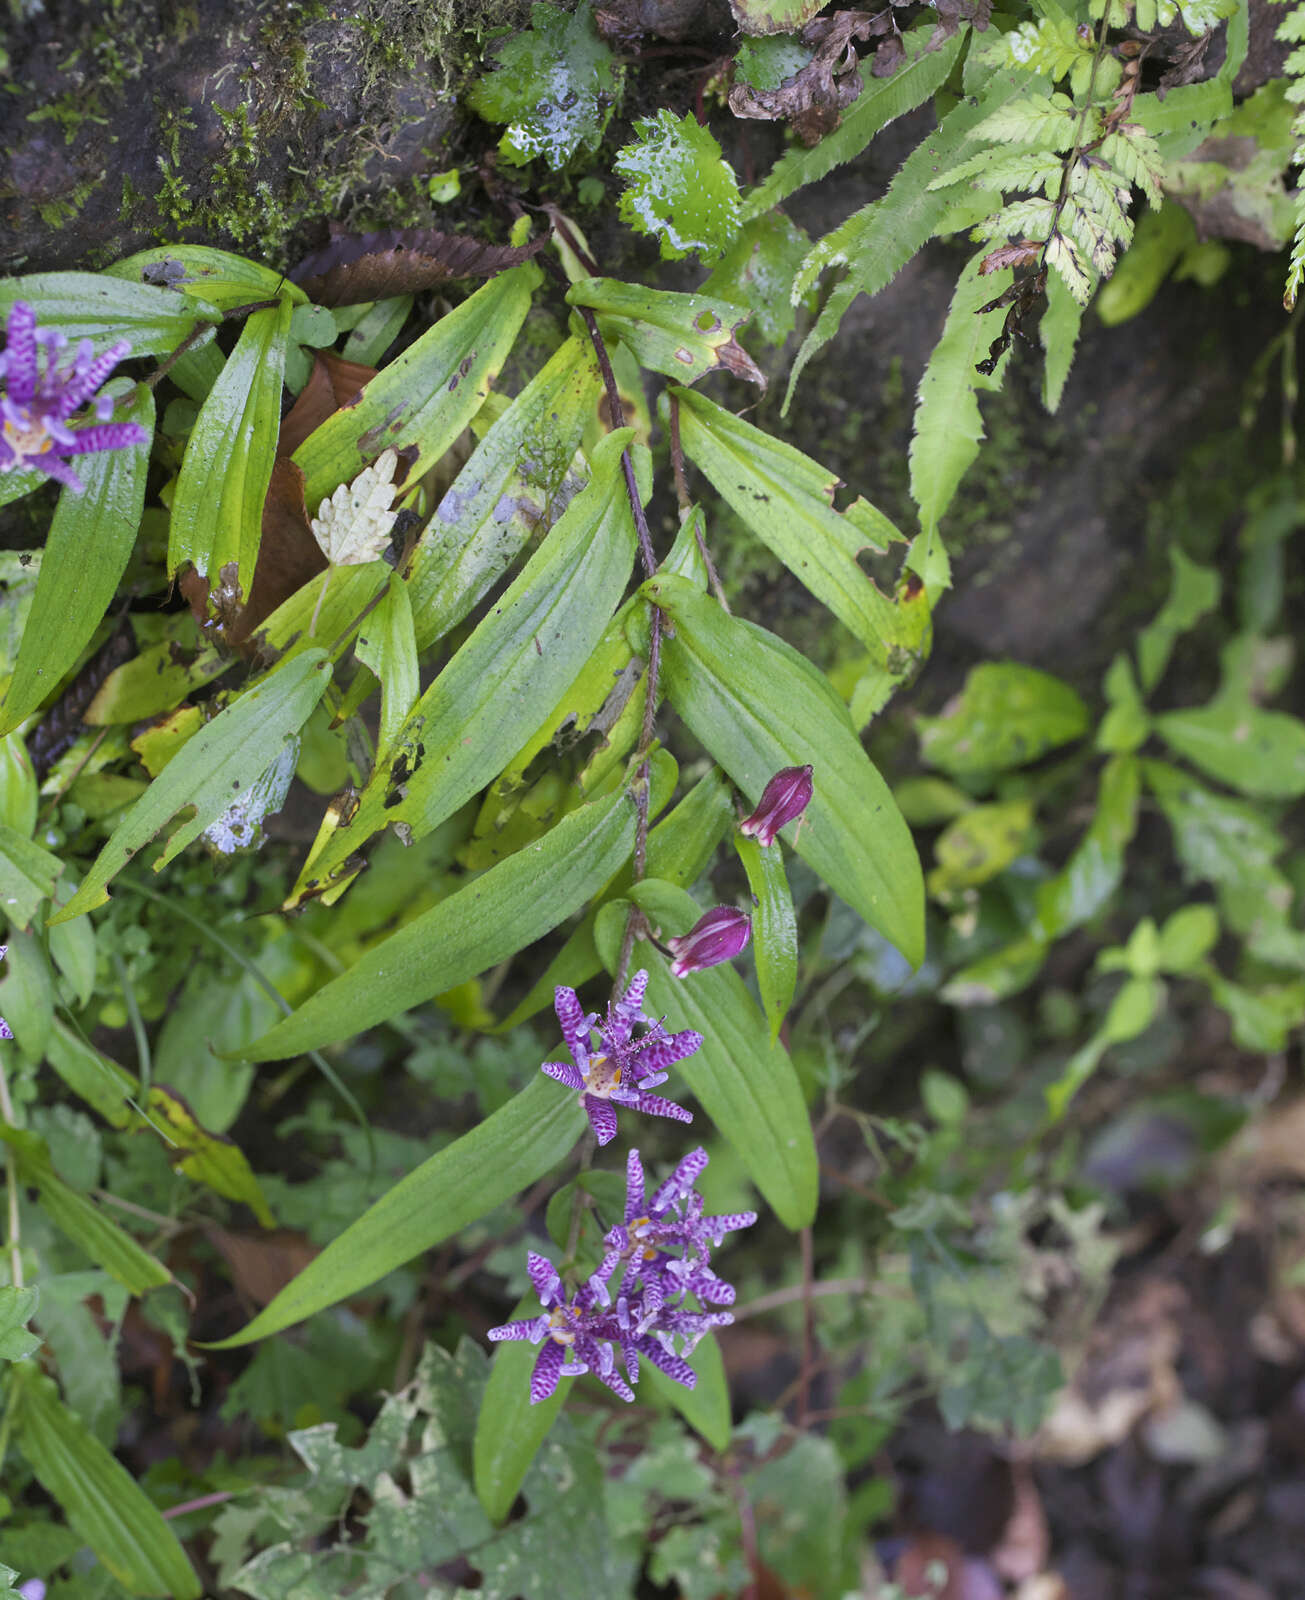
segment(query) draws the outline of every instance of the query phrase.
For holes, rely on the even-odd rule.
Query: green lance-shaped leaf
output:
[[[823,675],[787,644],[757,626],[732,617],[685,580],[656,577],[643,589],[673,620],[676,632],[663,645],[668,697],[688,726],[755,806],[768,780],[783,767],[812,765],[816,792],[795,837],[792,825],[783,832],[799,855],[858,913],[917,966],[924,955],[924,888],[919,860],[908,829],[886,785],[861,746],[846,709]]]
[[[570,338],[491,427],[442,499],[416,548],[409,578],[419,649],[427,649],[465,616],[506,570],[538,529],[554,521],[554,504],[565,500],[564,487],[586,426],[594,417],[602,380],[589,341]]]
[[[168,551],[169,576],[188,561],[216,587],[222,567],[236,562],[241,588],[249,594],[261,536],[262,516],[275,456],[288,332],[293,306],[284,298],[275,307],[253,313],[246,322],[235,347],[201,407],[186,446],[172,504]]]
[[[1042,388],[1043,403],[1048,412],[1054,414],[1058,411],[1074,355],[1084,313],[1083,308],[1069,292],[1059,274],[1052,274],[1047,281],[1047,308],[1039,321],[1039,339],[1044,351],[1044,366]],[[1131,252],[1124,260],[1131,259]]]
[[[723,835],[735,819],[730,789],[716,768],[712,768],[663,820],[650,830],[647,843],[646,874],[687,889],[705,872]],[[602,965],[594,940],[594,926],[599,907],[612,897],[626,894],[634,876],[627,864],[597,896],[594,906],[516,1008],[492,1031],[505,1033],[552,1003],[556,985],[577,988],[601,971]]]
[[[384,759],[419,695],[417,649],[409,588],[398,573],[391,573],[385,597],[364,624],[355,647],[358,659],[373,671],[382,684],[382,703],[377,749],[377,759]]]
[[[1162,714],[1154,719],[1155,730],[1168,745],[1209,776],[1243,794],[1262,799],[1293,799],[1305,794],[1305,724],[1296,717],[1260,708],[1235,687],[1226,687],[1204,707]]]
[[[183,1549],[161,1514],[123,1467],[60,1398],[55,1383],[30,1362],[14,1369],[11,1379],[13,1416],[18,1446],[44,1490],[60,1505],[72,1526],[104,1566],[131,1595],[169,1600],[200,1600],[202,1589]]]
[[[32,1288],[21,1289],[10,1285],[0,1287],[0,1361],[11,1362],[25,1359],[41,1346],[41,1336],[29,1332],[25,1325],[36,1311],[39,1300],[39,1290]]]
[[[315,514],[322,499],[353,478],[386,448],[405,451],[406,474],[395,481],[400,490],[427,472],[456,439],[483,403],[525,317],[539,269],[529,264],[502,273],[439,321],[362,388],[356,397],[324,422],[301,444],[292,457],[305,474],[305,497],[309,514]]]
[[[240,1346],[275,1333],[361,1291],[390,1271],[472,1223],[544,1175],[571,1151],[585,1123],[577,1098],[540,1073],[507,1104],[410,1173],[344,1231],[243,1330],[213,1348]]]
[[[635,810],[625,792],[617,792],[571,813],[541,839],[498,864],[373,947],[352,968],[329,983],[240,1054],[243,1059],[259,1061],[285,1058],[343,1039],[457,986],[532,943],[584,906],[630,856],[634,844]]]
[[[489,1377],[482,1395],[473,1442],[473,1474],[476,1493],[487,1516],[497,1525],[506,1521],[530,1467],[562,1409],[575,1380],[563,1377],[549,1398],[532,1405],[528,1386],[540,1348],[523,1341],[507,1341],[497,1346],[492,1357]],[[506,1321],[538,1315],[539,1303],[532,1293],[521,1300]],[[651,1362],[640,1370],[650,1370]]]
[[[875,78],[871,59],[861,63],[862,92],[843,113],[838,127],[810,148],[794,147],[781,156],[764,180],[743,197],[743,220],[749,221],[769,214],[797,189],[825,177],[834,168],[855,158],[882,128],[932,97],[950,75],[966,35],[964,28],[935,51],[927,48],[935,27],[934,23],[902,35],[908,59],[889,77]]]
[[[182,1097],[165,1085],[154,1085],[149,1092],[147,1103],[150,1120],[171,1140],[170,1159],[186,1177],[229,1199],[248,1206],[262,1227],[272,1228],[275,1222],[257,1179],[245,1155],[234,1142],[224,1136],[214,1134],[201,1126]]]
[[[138,389],[134,405],[115,415],[115,420],[139,423],[148,435],[143,444],[89,454],[78,464],[85,494],[62,493],[57,503],[12,678],[0,711],[0,735],[10,732],[55,691],[60,679],[74,666],[109,607],[132,550],[140,522],[154,415],[153,394],[149,389]]]
[[[313,650],[298,657],[240,696],[188,741],[128,811],[109,838],[72,899],[49,920],[62,923],[107,901],[109,883],[121,868],[182,809],[194,806],[196,815],[176,829],[153,869],[159,871],[230,806],[233,795],[243,794],[281,754],[285,741],[298,732],[330,682],[323,651]]]
[[[736,305],[700,294],[686,294],[649,289],[606,278],[585,278],[574,284],[567,294],[568,305],[587,307],[596,313],[603,336],[622,341],[643,367],[690,384],[717,367],[765,387],[765,378],[734,336],[749,316]]]
[[[198,297],[225,311],[239,306],[282,297],[295,306],[307,304],[308,297],[302,289],[274,269],[232,253],[207,246],[174,244],[157,246],[136,253],[103,270],[113,277],[137,283],[152,283],[193,298]]]
[[[59,858],[0,822],[0,910],[11,928],[27,929],[40,903],[52,894],[55,882],[63,870],[64,864]]]
[[[14,303],[21,300],[33,306],[40,327],[60,330],[72,344],[89,338],[97,355],[124,338],[130,343],[132,357],[165,354],[178,346],[200,323],[219,323],[223,313],[212,303],[199,298],[185,299],[165,289],[125,282],[99,274],[78,272],[60,272],[5,279],[0,285],[0,318],[6,317]]]
[[[999,309],[980,315],[980,308],[998,297],[1012,279],[1009,267],[985,277],[980,274],[985,252],[971,259],[960,276],[941,336],[929,360],[919,387],[909,459],[911,493],[919,512],[921,531],[928,538],[934,536],[965,474],[977,456],[984,432],[976,393],[1000,389],[1007,358],[1003,357],[991,376],[976,369],[1000,331],[1005,313]]]
[[[351,822],[337,831],[314,867],[319,880],[335,872],[376,830],[390,823],[408,824],[415,839],[428,834],[496,776],[561,697],[597,644],[629,578],[637,540],[619,458],[631,432],[609,434],[593,454],[593,477],[502,597],[421,697],[384,762],[378,763]]]
[[[671,976],[669,959],[649,944],[636,945],[633,966],[649,971],[647,1011],[666,1018],[670,1030],[694,1029],[705,1041],[697,1052],[676,1065],[668,1093],[677,1099],[676,1083],[682,1078],[712,1121],[736,1151],[741,1163],[782,1222],[795,1231],[810,1224],[817,1205],[818,1167],[809,1118],[796,1072],[785,1048],[771,1040],[768,1026],[736,972],[724,964],[680,980]],[[663,938],[683,934],[698,920],[702,910],[685,891],[659,880],[645,879],[631,889],[631,896]],[[609,971],[615,971],[629,904],[614,900],[600,912],[596,930],[597,947]]]
[[[69,1088],[115,1128],[125,1129],[137,1121],[137,1114],[129,1103],[129,1097],[136,1095],[138,1084],[131,1074],[76,1035],[64,1022],[55,1019],[46,1048],[46,1060]]]
[[[55,1173],[44,1140],[33,1133],[0,1123],[0,1139],[13,1149],[22,1179],[39,1187],[42,1207],[52,1222],[96,1263],[137,1296],[173,1280],[169,1271],[92,1202],[67,1184]]]
[[[798,948],[796,920],[781,851],[777,844],[762,848],[755,840],[736,833],[734,843],[748,880],[752,901],[752,945],[760,995],[770,1025],[772,1041],[777,1039],[784,1020],[792,1004],[797,982]]]
[[[827,606],[882,663],[892,653],[919,657],[928,637],[928,612],[917,605],[899,605],[884,595],[858,564],[858,555],[868,548],[880,552],[902,537],[890,521],[862,498],[840,514],[832,506],[837,477],[806,455],[690,390],[676,390],[680,405],[681,440],[685,451],[745,524],[823,604]]]

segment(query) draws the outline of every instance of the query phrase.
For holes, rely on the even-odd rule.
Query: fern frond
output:
[[[1109,223],[1102,213],[1080,197],[1070,197],[1062,210],[1060,227],[1067,230],[1084,250],[1095,268],[1102,276],[1109,276],[1114,268],[1117,254],[1115,236]]]
[[[1046,238],[1055,216],[1055,203],[1048,199],[1031,198],[1014,202],[977,225],[971,236],[977,240],[1012,237],[1040,240]]]
[[[1101,215],[1104,224],[1118,242],[1125,245],[1132,239],[1133,225],[1126,212],[1131,197],[1127,187],[1112,181],[1113,175],[1089,160],[1083,160],[1076,163],[1070,175],[1069,193],[1079,197]]]
[[[975,130],[975,137],[997,144],[1016,144],[1043,150],[1065,151],[1073,146],[1078,117],[1073,101],[1059,91],[1048,96],[1022,99],[1002,107],[983,120]]]
[[[1075,300],[1081,305],[1087,305],[1093,291],[1093,279],[1079,247],[1072,237],[1057,231],[1047,240],[1046,259],[1049,265],[1054,268]]]
[[[1294,239],[1284,294],[1284,306],[1289,311],[1294,309],[1299,289],[1305,278],[1305,195],[1298,200],[1297,215],[1297,228]]]
[[[1008,61],[1057,81],[1069,74],[1075,93],[1081,92],[1090,76],[1094,50],[1090,36],[1085,41],[1071,16],[1058,13],[1035,22],[1025,22],[1004,37]]]
[[[976,187],[1005,192],[1016,189],[1037,190],[1058,179],[1062,168],[1062,161],[1051,153],[1027,152],[1011,153],[995,148],[980,153],[932,180],[928,186],[929,190],[938,190],[967,179],[973,179]]]
[[[1138,124],[1124,123],[1101,142],[1100,153],[1126,183],[1138,185],[1152,205],[1158,208],[1163,203],[1162,186],[1164,166],[1155,138]]]

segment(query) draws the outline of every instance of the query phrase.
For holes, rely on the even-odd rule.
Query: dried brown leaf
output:
[[[494,245],[475,238],[445,234],[434,229],[393,229],[363,234],[342,234],[301,261],[289,275],[316,302],[327,307],[357,303],[424,291],[453,279],[491,276],[531,258],[543,247],[543,237],[521,247]]]
[[[306,438],[330,416],[347,404],[376,373],[376,368],[347,361],[330,351],[314,351],[313,367],[308,380],[291,410],[282,421],[278,441],[278,455],[292,456]]]
[[[287,1229],[278,1229],[259,1232],[237,1232],[210,1225],[205,1230],[207,1237],[226,1262],[237,1289],[258,1308],[267,1304],[320,1253],[303,1234]]]

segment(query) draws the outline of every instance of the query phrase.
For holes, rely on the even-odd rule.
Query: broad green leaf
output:
[[[251,303],[285,297],[293,306],[306,305],[308,297],[302,289],[274,269],[227,251],[200,245],[170,244],[140,251],[104,269],[108,275],[138,283],[150,283],[192,297],[198,297],[224,311]]]
[[[185,299],[165,289],[127,283],[98,273],[56,272],[0,280],[0,319],[5,318],[16,300],[31,304],[41,327],[60,330],[72,344],[89,338],[97,356],[124,338],[130,343],[132,358],[168,353],[189,336],[198,323],[219,323],[222,312],[210,302],[200,299]]]
[[[923,882],[913,840],[886,785],[865,754],[845,708],[823,675],[788,645],[757,626],[732,617],[682,578],[651,579],[643,589],[673,620],[676,633],[663,644],[667,695],[689,728],[755,806],[768,780],[783,767],[812,764],[816,791],[795,837],[792,824],[784,833],[800,856],[857,912],[917,966],[924,955]]]
[[[736,819],[729,789],[716,768],[712,768],[663,820],[648,831],[646,874],[687,889],[701,876],[709,864],[722,837]],[[596,897],[594,906],[517,1007],[492,1030],[501,1034],[510,1030],[552,1003],[557,984],[577,988],[601,971],[602,965],[594,940],[594,925],[599,907],[612,897],[625,895],[633,879],[632,868],[627,864]]]
[[[818,1174],[816,1152],[800,1084],[786,1050],[772,1039],[765,1019],[730,966],[718,966],[681,980],[671,977],[669,959],[649,944],[638,944],[634,954],[634,967],[649,970],[647,1010],[665,1018],[671,1031],[690,1028],[704,1035],[701,1049],[675,1066],[667,1093],[676,1099],[681,1078],[737,1154],[740,1162],[785,1226],[795,1231],[810,1224],[817,1204]],[[686,933],[702,912],[686,892],[660,880],[644,879],[630,893],[663,938]],[[609,972],[615,968],[625,923],[625,904],[614,900],[600,914],[596,930],[597,945]]]
[[[460,621],[489,590],[536,532],[555,520],[555,504],[568,498],[568,478],[584,429],[596,413],[602,383],[589,342],[573,338],[566,341],[487,433],[439,504],[418,545],[408,576],[420,650],[426,649]]]
[[[0,909],[10,927],[24,930],[28,927],[40,903],[52,895],[55,882],[65,866],[60,859],[7,826],[0,824]]]
[[[88,725],[100,727],[145,721],[174,709],[192,692],[219,677],[234,664],[234,657],[206,644],[197,651],[188,650],[170,638],[148,646],[108,674],[82,717]]]
[[[239,1333],[213,1347],[226,1349],[264,1338],[366,1288],[398,1266],[439,1243],[537,1181],[569,1153],[583,1130],[584,1116],[575,1096],[540,1073],[511,1101],[407,1175],[330,1244]]]
[[[810,148],[794,147],[781,156],[764,180],[744,195],[743,215],[746,222],[766,215],[798,189],[824,177],[837,166],[854,159],[880,130],[933,96],[950,75],[966,35],[965,28],[933,52],[927,48],[933,25],[903,35],[908,58],[890,77],[874,78],[870,59],[861,64],[862,91],[842,115],[839,126]]]
[[[42,1339],[27,1329],[26,1324],[36,1311],[40,1292],[35,1288],[20,1288],[10,1285],[0,1286],[0,1362],[15,1362],[25,1358],[41,1347]]]
[[[884,194],[815,244],[793,286],[794,298],[804,295],[826,269],[847,265],[850,273],[828,296],[814,328],[809,332],[794,363],[785,402],[786,412],[805,364],[835,335],[843,315],[859,294],[874,295],[936,234],[957,231],[983,219],[1000,206],[1000,196],[986,191],[972,191],[960,198],[945,190],[932,190],[927,186],[936,175],[984,147],[985,140],[972,138],[977,125],[999,106],[1027,91],[1029,79],[1024,71],[1001,70],[992,74],[981,97],[966,96],[944,116],[935,132],[915,147]]]
[[[5,1018],[22,1053],[31,1060],[39,1061],[44,1055],[54,1021],[55,992],[50,963],[37,930],[26,932],[11,927],[8,932],[4,977],[0,984],[0,1015]]]
[[[114,415],[116,420],[136,422],[144,428],[148,439],[141,445],[89,454],[80,459],[79,472],[86,493],[59,495],[12,677],[0,713],[0,734],[14,729],[55,691],[62,676],[73,668],[110,606],[132,550],[140,522],[154,415],[152,390],[140,388],[134,406]]]
[[[1144,693],[1149,693],[1162,677],[1177,639],[1218,604],[1221,584],[1216,570],[1191,561],[1176,544],[1170,544],[1169,551],[1172,573],[1170,593],[1160,611],[1153,620],[1138,636],[1137,651],[1140,682]]]
[[[810,457],[691,391],[679,389],[681,439],[686,454],[703,472],[743,522],[881,661],[901,658],[902,673],[922,659],[930,629],[927,606],[891,601],[861,569],[857,557],[866,549],[882,552],[902,536],[883,514],[859,497],[845,512],[835,511],[832,502],[839,480]]]
[[[332,875],[375,831],[388,824],[405,823],[415,839],[425,836],[492,780],[503,768],[575,678],[599,640],[629,578],[635,551],[635,531],[619,458],[630,434],[625,430],[609,435],[594,454],[592,481],[573,502],[517,578],[425,692],[364,790],[355,816],[333,836],[313,868],[320,880]]]
[[[1090,920],[1105,905],[1117,889],[1123,875],[1125,851],[1136,830],[1140,767],[1134,755],[1113,756],[1102,769],[1095,812],[1091,824],[1059,873],[1039,885],[1035,897],[1035,916],[1027,935],[959,970],[940,990],[948,1004],[963,1006],[990,1004],[1022,991],[1040,971],[1052,940]]]
[[[1192,905],[1181,908],[1167,919],[1159,935],[1159,969],[1168,973],[1184,974],[1192,970],[1213,948],[1219,937],[1218,916],[1210,905]]]
[[[174,831],[153,869],[159,871],[227,809],[233,796],[245,792],[279,756],[286,740],[296,734],[326,689],[329,677],[321,650],[308,651],[248,690],[191,738],[124,816],[108,840],[71,901],[55,913],[50,922],[64,922],[108,900],[108,885],[120,869],[178,813],[193,805],[196,814]]]
[[[781,346],[796,327],[797,308],[790,302],[789,289],[811,242],[802,228],[781,212],[771,211],[745,222],[731,246],[702,285],[700,291],[750,311],[749,336],[773,346]],[[815,312],[815,296],[808,296],[798,302],[803,311]],[[816,149],[823,149],[832,140],[826,137]]]
[[[1203,973],[1217,1004],[1227,1012],[1232,1026],[1233,1041],[1242,1049],[1259,1052],[1277,1052],[1286,1047],[1290,1033],[1305,1021],[1305,980],[1252,988],[1228,980],[1211,967]]]
[[[498,1526],[506,1521],[535,1456],[560,1413],[575,1380],[562,1377],[551,1397],[535,1405],[530,1402],[529,1382],[540,1348],[520,1340],[498,1344],[490,1364],[490,1373],[478,1410],[473,1448],[473,1470],[476,1493],[487,1516]],[[519,1303],[507,1321],[538,1314],[538,1302],[532,1293]],[[651,1369],[650,1362],[640,1372]]]
[[[160,1513],[128,1473],[61,1400],[54,1382],[29,1363],[14,1369],[11,1381],[17,1444],[42,1487],[63,1510],[70,1523],[109,1572],[133,1595],[171,1600],[201,1600],[201,1586],[180,1543]]]
[[[345,360],[375,367],[401,331],[412,309],[414,295],[404,294],[363,305],[337,309],[336,321],[342,332],[347,324],[341,320],[346,311],[351,315],[361,313],[351,327],[342,352]]]
[[[692,1390],[675,1382],[649,1363],[641,1364],[640,1385],[648,1384],[670,1405],[718,1452],[724,1452],[729,1445],[732,1429],[729,1388],[722,1355],[716,1337],[710,1333],[699,1344],[688,1360],[699,1379]]]
[[[1151,730],[1151,723],[1140,695],[1129,656],[1121,652],[1112,662],[1105,676],[1103,687],[1109,707],[1097,730],[1096,747],[1107,753],[1128,753],[1136,750],[1144,743]]]
[[[1079,738],[1088,731],[1089,716],[1081,697],[1066,683],[1046,672],[1014,663],[987,662],[970,670],[962,689],[938,717],[921,717],[918,721],[922,761],[953,775],[999,772],[1026,765],[1052,749]]]
[[[679,259],[693,252],[708,264],[720,258],[743,220],[736,174],[723,158],[716,138],[689,113],[680,118],[663,106],[654,117],[635,122],[635,140],[617,152],[612,166],[626,182],[619,203],[620,218],[639,232],[658,239],[662,259]]]
[[[446,315],[364,386],[352,404],[331,415],[295,451],[293,459],[305,474],[305,497],[309,515],[315,514],[322,499],[353,478],[387,447],[405,453],[398,488],[416,482],[444,454],[482,404],[525,317],[539,269],[529,264],[502,273]]]
[[[991,343],[1000,333],[1005,313],[1000,308],[981,315],[979,310],[1001,294],[1013,277],[1009,267],[985,277],[981,273],[986,251],[972,258],[960,275],[940,338],[928,362],[919,387],[909,458],[911,493],[919,512],[921,528],[927,535],[937,530],[985,436],[976,393],[1000,389],[1006,363],[1004,356],[993,375],[977,370]]]
[[[228,1138],[210,1133],[199,1124],[185,1102],[169,1086],[157,1084],[151,1087],[146,1103],[150,1119],[170,1139],[169,1158],[185,1176],[224,1197],[248,1206],[263,1227],[274,1228],[275,1222],[259,1184],[243,1152]]]
[[[529,848],[503,861],[371,948],[350,970],[327,984],[294,1012],[239,1054],[250,1061],[281,1059],[346,1038],[456,986],[532,943],[580,909],[628,858],[634,845],[635,809],[622,791],[576,810]]]
[[[572,285],[566,299],[571,306],[584,306],[594,311],[604,338],[620,339],[644,367],[691,385],[708,372],[719,368],[765,387],[764,377],[734,336],[749,316],[734,306],[699,293],[685,294],[645,288],[606,278],[585,278]]]
[[[1285,840],[1265,814],[1265,808],[1214,792],[1188,773],[1164,763],[1147,760],[1142,771],[1173,832],[1173,844],[1187,881],[1206,881],[1233,888],[1252,887],[1267,899],[1289,893],[1288,884],[1273,864],[1286,848]]]
[[[752,947],[762,1004],[769,1022],[772,1042],[776,1039],[793,1001],[797,983],[798,949],[796,920],[780,847],[774,844],[763,848],[755,840],[736,833],[734,843],[748,880],[752,901]]]
[[[1244,794],[1260,799],[1294,799],[1305,793],[1305,723],[1285,713],[1262,710],[1238,694],[1223,692],[1203,708],[1165,713],[1153,719],[1156,732],[1173,749],[1211,777]]]
[[[14,1151],[21,1177],[39,1189],[42,1207],[55,1226],[84,1251],[88,1257],[126,1287],[134,1295],[142,1295],[150,1289],[172,1281],[171,1272],[87,1198],[69,1186],[54,1170],[45,1141],[33,1133],[0,1124],[0,1139]]]
[[[248,317],[236,346],[202,405],[186,446],[172,501],[167,563],[170,577],[188,562],[216,588],[224,567],[235,562],[240,586],[248,596],[261,537],[262,517],[276,451],[288,329],[293,309],[288,299]]]
[[[597,30],[589,5],[567,10],[547,3],[532,6],[530,28],[495,44],[496,69],[474,74],[465,95],[467,103],[484,119],[507,126],[498,146],[502,158],[515,166],[541,157],[554,172],[564,168],[579,152],[596,152],[620,92],[622,72]]]
[[[391,573],[385,597],[363,625],[355,646],[358,660],[373,671],[382,684],[382,704],[376,752],[378,760],[384,759],[419,696],[417,649],[409,589],[398,573]]]
[[[392,571],[383,560],[327,570],[315,576],[280,605],[257,632],[256,640],[277,657],[276,671],[308,650],[329,649],[332,661],[340,658],[350,647],[353,625],[387,584]]]
[[[1033,821],[1033,807],[1028,797],[973,807],[951,822],[935,842],[934,850],[936,865],[926,879],[929,894],[945,901],[962,891],[988,881],[1012,863],[1024,848]]]
[[[1047,307],[1040,320],[1038,332],[1044,355],[1042,390],[1043,405],[1050,414],[1058,412],[1074,355],[1083,317],[1083,308],[1068,290],[1059,274],[1054,272],[1047,280]],[[1130,250],[1124,261],[1132,257]]]

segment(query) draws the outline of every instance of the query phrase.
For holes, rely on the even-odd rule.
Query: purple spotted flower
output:
[[[802,816],[813,795],[812,766],[806,766],[781,769],[767,784],[755,811],[740,824],[740,832],[745,836],[755,836],[760,846],[769,847],[784,826]]]
[[[559,985],[555,991],[555,1010],[574,1063],[545,1062],[540,1070],[577,1092],[600,1146],[608,1143],[617,1133],[617,1105],[689,1123],[693,1115],[679,1104],[648,1092],[668,1079],[668,1067],[697,1051],[703,1036],[689,1029],[670,1035],[660,1021],[643,1015],[641,1007],[649,975],[642,969],[634,975],[623,996],[609,1005],[607,1016],[601,1023],[597,1013],[585,1013],[573,989]],[[642,1023],[648,1030],[636,1039],[633,1028]],[[595,1028],[600,1036],[596,1049],[591,1041]]]
[[[688,933],[668,939],[666,943],[674,958],[669,969],[674,977],[681,978],[733,959],[747,946],[751,936],[751,919],[743,912],[733,907],[719,906],[705,913]]]
[[[37,330],[34,308],[17,300],[8,314],[5,350],[0,359],[0,474],[31,467],[80,493],[85,487],[64,458],[146,442],[148,435],[137,423],[109,423],[114,400],[96,393],[131,347],[122,340],[95,358],[90,340],[83,340],[73,358],[60,368],[57,360],[69,341],[58,329]],[[91,402],[99,425],[71,427],[68,422],[79,409]]]
[[[568,1300],[559,1273],[545,1257],[529,1251],[527,1269],[545,1311],[537,1318],[518,1320],[489,1330],[488,1338],[494,1342],[521,1340],[543,1345],[533,1369],[529,1390],[532,1405],[551,1397],[561,1376],[575,1376],[590,1370],[621,1399],[631,1401],[634,1393],[616,1370],[614,1345],[622,1345],[625,1336],[613,1310],[603,1305],[600,1293],[587,1283]]]
[[[606,1284],[621,1266],[620,1294],[637,1279],[660,1281],[661,1295],[691,1293],[704,1304],[729,1305],[734,1301],[734,1289],[709,1269],[710,1249],[719,1246],[727,1232],[751,1226],[757,1220],[755,1211],[705,1216],[703,1198],[693,1188],[709,1157],[701,1147],[685,1156],[649,1200],[646,1196],[646,1181],[638,1149],[631,1151],[627,1159],[627,1195],[623,1222],[610,1230],[605,1238],[606,1255],[594,1278]]]

